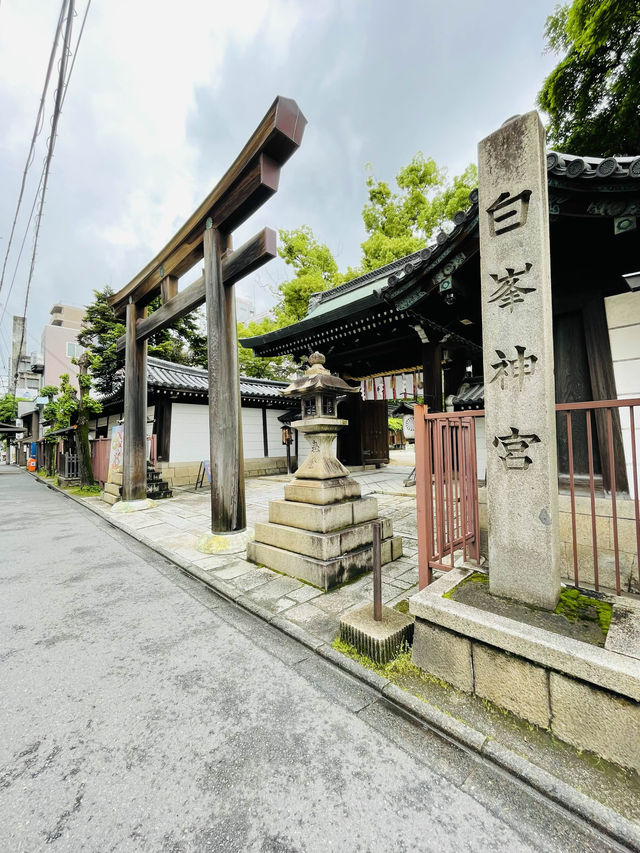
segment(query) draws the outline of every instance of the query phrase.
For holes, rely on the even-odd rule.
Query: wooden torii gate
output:
[[[276,256],[276,233],[267,227],[233,252],[230,234],[278,190],[280,168],[299,147],[307,121],[294,100],[278,96],[230,169],[162,251],[109,301],[117,316],[126,316],[126,333],[117,342],[117,351],[125,351],[123,501],[134,501],[146,499],[147,339],[205,302],[207,321],[211,477],[211,532],[231,534],[246,529],[246,520],[234,284]],[[178,278],[204,259],[204,275],[179,293]],[[146,305],[160,293],[162,306],[147,317]]]

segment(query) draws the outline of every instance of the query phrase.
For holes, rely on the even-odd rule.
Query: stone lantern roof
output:
[[[294,380],[290,385],[281,392],[283,396],[306,396],[310,394],[331,392],[335,394],[348,393],[359,393],[359,388],[348,385],[344,380],[331,374],[329,370],[324,367],[325,355],[315,351],[309,358],[309,367],[305,372],[304,376]]]

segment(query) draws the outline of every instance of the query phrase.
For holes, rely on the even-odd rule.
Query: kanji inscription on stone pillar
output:
[[[556,606],[560,589],[558,525],[558,493],[547,176],[544,132],[536,111],[513,119],[479,143],[479,207],[487,456],[487,494],[489,533],[489,571],[491,592],[550,609]]]

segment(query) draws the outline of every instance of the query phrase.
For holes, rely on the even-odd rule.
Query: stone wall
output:
[[[200,461],[182,462],[175,462],[158,462],[155,467],[161,474],[163,479],[167,481],[171,488],[195,485],[200,465]],[[281,457],[268,457],[249,459],[244,459],[245,477],[254,477],[287,473],[286,456]]]
[[[586,749],[620,765],[640,771],[640,704],[633,699],[535,663],[525,658],[499,649],[418,618],[414,627],[413,662],[422,669],[464,691],[477,695],[554,734],[560,739],[580,749]]]
[[[424,671],[447,682],[458,689],[479,696],[552,733],[564,741],[628,768],[640,771],[640,668],[633,637],[640,624],[640,605],[632,599],[608,596],[613,608],[611,623],[604,648],[556,633],[539,625],[521,622],[516,615],[508,616],[467,604],[450,597],[452,590],[469,576],[468,570],[459,568],[446,573],[431,584],[409,598],[409,611],[415,618],[412,662]]]

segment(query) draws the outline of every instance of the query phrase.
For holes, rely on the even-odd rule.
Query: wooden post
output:
[[[207,323],[208,353],[211,484],[211,529],[213,533],[231,533],[245,530],[246,524],[244,485],[244,469],[241,426],[239,377],[238,370],[234,286],[224,286],[222,272],[222,250],[227,248],[227,241],[208,219],[204,235],[204,270]]]
[[[147,342],[136,342],[136,322],[145,316],[146,310],[130,301],[126,309],[125,387],[124,392],[124,463],[122,496],[124,501],[144,500],[146,496],[146,423],[147,401]]]

